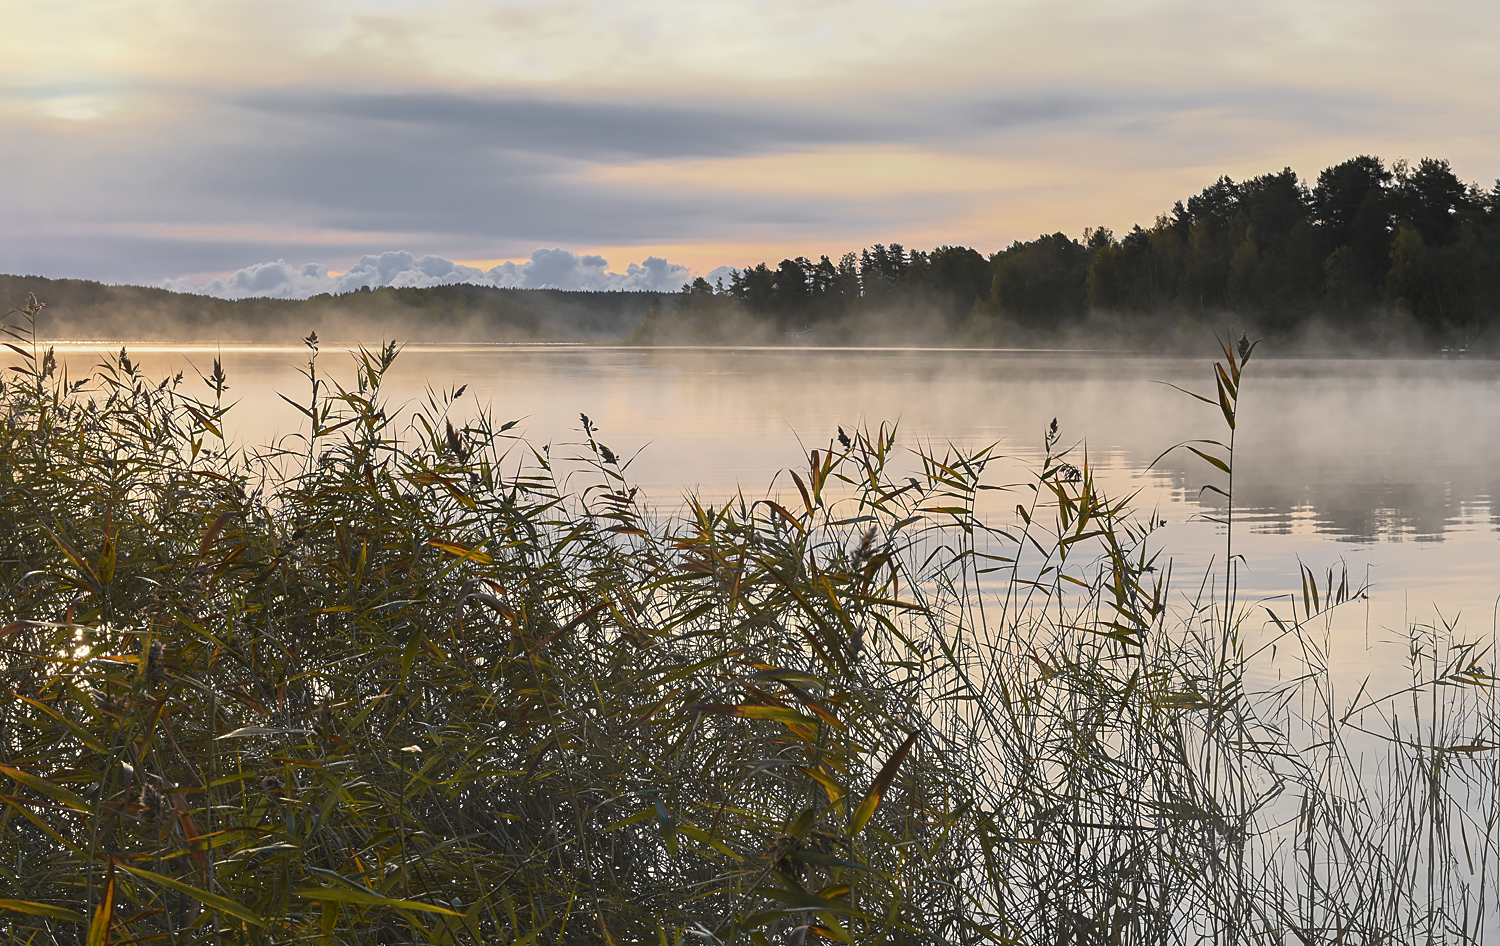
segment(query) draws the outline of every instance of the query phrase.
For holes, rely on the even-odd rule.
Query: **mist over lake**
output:
[[[1041,459],[1045,428],[1056,417],[1072,463],[1087,462],[1110,495],[1133,495],[1142,519],[1156,513],[1168,523],[1155,539],[1174,564],[1174,583],[1183,595],[1195,589],[1210,561],[1223,559],[1222,506],[1204,484],[1219,483],[1217,472],[1182,449],[1159,457],[1177,442],[1219,436],[1217,411],[1168,386],[1204,390],[1207,364],[1200,358],[1081,352],[941,351],[916,349],[656,348],[412,345],[403,350],[385,384],[392,406],[417,406],[431,389],[467,388],[449,415],[457,420],[484,410],[560,460],[581,454],[581,413],[597,426],[596,438],[629,462],[624,475],[662,515],[675,514],[685,493],[719,504],[742,492],[751,500],[795,491],[784,470],[806,467],[808,450],[828,447],[839,432],[894,423],[899,445],[995,445],[1012,460],[985,476],[994,486],[1016,481]],[[1407,624],[1456,620],[1471,636],[1490,633],[1500,582],[1500,362],[1472,360],[1303,360],[1260,357],[1247,375],[1240,414],[1236,486],[1240,596],[1249,602],[1300,591],[1302,564],[1321,576],[1347,567],[1352,584],[1370,584],[1369,598],[1338,615],[1335,663],[1353,669]],[[149,374],[208,372],[216,354],[230,375],[230,436],[244,446],[263,445],[298,429],[299,414],[277,394],[304,401],[306,348],[153,346],[130,349]],[[353,364],[344,350],[328,348],[317,357],[323,376],[348,383]],[[985,494],[983,513],[993,523],[1008,522],[1019,496],[1004,491]],[[60,357],[80,369],[94,361],[87,346],[64,345]]]

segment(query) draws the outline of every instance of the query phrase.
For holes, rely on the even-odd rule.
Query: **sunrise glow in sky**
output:
[[[904,0],[715,0],[708,2],[545,0],[114,0],[106,2],[0,0],[0,109],[6,140],[0,152],[0,271],[189,286],[275,260],[313,280],[361,266],[361,257],[400,252],[488,269],[505,260],[534,284],[546,266],[622,274],[656,256],[636,282],[896,241],[915,248],[964,243],[987,253],[1040,233],[1143,224],[1224,173],[1240,178],[1291,166],[1305,177],[1355,154],[1449,158],[1460,177],[1489,186],[1500,174],[1500,5],[1488,2],[1206,2],[1202,0]],[[569,255],[531,259],[538,248],[563,248]]]

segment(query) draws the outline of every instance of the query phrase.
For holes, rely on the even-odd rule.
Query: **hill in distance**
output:
[[[381,339],[432,342],[619,341],[637,331],[658,292],[603,292],[500,288],[462,284],[422,288],[375,288],[298,300],[259,298],[229,300],[146,287],[110,285],[88,280],[0,275],[0,304],[20,306],[31,293],[47,306],[38,319],[38,335],[44,339],[117,340],[175,342],[208,341],[272,344],[296,342],[312,331],[328,341],[368,342]]]

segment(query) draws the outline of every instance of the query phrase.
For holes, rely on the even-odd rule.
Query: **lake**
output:
[[[769,348],[709,349],[546,346],[411,347],[398,358],[386,391],[394,405],[420,400],[428,387],[468,386],[460,406],[511,421],[535,444],[551,444],[554,458],[577,453],[582,412],[598,427],[597,438],[631,461],[627,476],[668,513],[687,491],[720,502],[742,488],[751,498],[793,487],[777,471],[806,464],[806,449],[827,446],[838,430],[897,422],[899,443],[998,447],[1010,460],[992,469],[991,483],[1012,482],[1041,455],[1044,430],[1055,416],[1079,466],[1085,454],[1107,492],[1136,494],[1143,514],[1157,509],[1168,524],[1158,535],[1185,595],[1223,545],[1221,527],[1200,517],[1216,509],[1208,483],[1222,485],[1222,475],[1181,450],[1151,462],[1176,442],[1225,435],[1219,411],[1160,382],[1213,394],[1210,360],[1097,353],[970,350]],[[1237,455],[1237,550],[1244,555],[1240,596],[1246,602],[1300,590],[1300,563],[1319,573],[1346,565],[1353,582],[1370,582],[1369,598],[1334,617],[1333,662],[1351,671],[1401,655],[1395,640],[1408,625],[1457,620],[1462,637],[1491,636],[1500,584],[1500,362],[1423,360],[1293,360],[1256,356],[1247,369],[1240,407]],[[275,392],[304,399],[303,348],[155,346],[130,349],[152,376],[180,370],[208,372],[216,353],[222,356],[238,406],[230,431],[242,443],[262,443],[297,429],[297,415]],[[318,369],[346,382],[354,376],[347,352],[324,347]],[[98,345],[77,343],[58,346],[74,375],[97,359]],[[1000,522],[1021,498],[992,492],[987,515]],[[1286,615],[1285,599],[1267,604]]]

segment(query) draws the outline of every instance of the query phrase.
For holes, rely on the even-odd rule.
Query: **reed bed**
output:
[[[1232,522],[1226,517],[1225,563],[1177,593],[1153,531],[1124,498],[1107,498],[1051,429],[1045,463],[1023,484],[986,483],[995,449],[906,452],[890,427],[843,434],[790,474],[784,501],[751,497],[654,516],[586,417],[577,446],[584,475],[439,391],[405,417],[386,409],[379,390],[397,348],[358,352],[347,387],[325,373],[310,335],[302,437],[257,451],[232,450],[222,436],[229,379],[146,379],[123,350],[84,378],[67,378],[31,335],[39,302],[17,310],[0,440],[0,685],[0,930],[19,943],[810,943],[1479,943],[1495,937],[1500,803],[1491,653],[1443,628],[1411,631],[1411,687],[1386,697],[1335,689],[1322,622],[1360,590],[1309,570],[1294,602],[1259,612],[1235,601]],[[1216,364],[1214,396],[1232,435],[1248,342]],[[1284,674],[1271,688],[1250,685],[1270,651],[1248,646],[1246,630],[1272,621]],[[1233,438],[1185,445],[1206,458],[1232,508]],[[986,489],[1016,506],[1001,522],[978,512]]]

